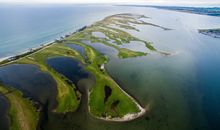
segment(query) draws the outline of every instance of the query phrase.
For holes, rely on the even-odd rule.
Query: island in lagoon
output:
[[[109,61],[109,56],[98,51],[92,46],[96,44],[100,43],[116,50],[118,58],[122,58],[123,59],[141,56],[145,56],[151,53],[156,53],[166,56],[171,54],[156,49],[151,42],[140,39],[132,35],[128,31],[130,30],[139,31],[136,27],[136,25],[147,25],[159,28],[165,30],[172,30],[152,23],[147,23],[142,19],[149,18],[143,15],[125,13],[109,16],[89,26],[84,27],[76,32],[67,35],[58,39],[51,43],[36,49],[32,49],[28,52],[5,60],[0,63],[0,73],[7,76],[3,77],[0,77],[1,81],[0,92],[7,99],[10,104],[10,107],[8,111],[11,122],[10,123],[10,129],[15,130],[21,130],[25,129],[30,130],[41,128],[43,123],[47,119],[49,115],[56,115],[57,113],[66,114],[77,111],[78,108],[83,100],[87,102],[89,113],[95,118],[108,121],[127,121],[135,119],[143,115],[149,109],[149,105],[144,106],[140,105],[136,99],[124,91],[111,77],[105,68],[105,64]],[[40,82],[34,82],[35,76],[39,76],[39,72],[41,76],[50,80],[52,85],[51,85],[42,79],[41,83],[51,86],[47,89],[43,88],[32,90],[20,86],[23,84],[28,84],[35,83],[36,86]],[[123,48],[123,45],[130,44],[132,42],[136,42],[145,45],[147,52],[135,51],[128,48]],[[19,79],[19,82],[6,78],[14,70],[24,74],[14,76],[15,79]],[[30,76],[31,82],[21,80],[22,78],[26,78]],[[37,91],[46,91],[40,96],[38,95]],[[22,72],[25,71],[33,73],[31,76],[30,73],[26,75]]]

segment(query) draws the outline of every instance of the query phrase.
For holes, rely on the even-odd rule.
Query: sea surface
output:
[[[100,20],[109,15],[117,13],[121,13],[120,8],[113,6],[107,6],[99,5],[101,6],[87,5],[0,5],[0,59],[3,58],[16,55],[24,52],[32,48],[38,47],[43,44],[50,42],[62,36],[71,32],[75,32],[76,30]]]
[[[155,53],[151,53],[147,56],[134,58],[120,59],[116,57],[115,50],[95,43],[94,47],[112,57],[106,67],[109,73],[122,87],[126,91],[133,96],[144,106],[148,106],[149,110],[146,115],[136,120],[128,122],[120,123],[100,121],[89,116],[85,103],[82,104],[79,110],[66,116],[58,115],[54,116],[44,127],[47,129],[56,129],[99,130],[131,130],[135,129],[140,130],[219,130],[220,128],[220,39],[215,38],[198,33],[197,29],[220,28],[220,17],[193,14],[152,8],[103,5],[47,5],[35,6],[37,5],[27,6],[5,5],[0,7],[0,57],[2,58],[20,53],[24,51],[60,37],[60,36],[94,22],[102,19],[106,16],[119,13],[134,13],[143,14],[149,17],[146,21],[168,28],[173,29],[168,31],[147,25],[138,27],[141,31],[140,32],[130,31],[129,32],[139,38],[152,42],[156,49],[172,53],[172,56],[166,56]]]

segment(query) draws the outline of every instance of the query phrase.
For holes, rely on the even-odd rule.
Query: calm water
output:
[[[78,82],[83,79],[86,79],[90,77],[90,74],[84,70],[83,65],[79,62],[71,58],[63,57],[56,57],[54,58],[50,58],[47,60],[47,64],[52,68],[59,73],[63,75],[71,81],[77,86]]]
[[[122,87],[140,101],[141,104],[146,105],[150,104],[150,109],[148,113],[139,119],[130,122],[120,123],[106,122],[95,119],[89,116],[86,108],[86,104],[81,105],[79,110],[66,116],[62,115],[53,115],[49,123],[46,128],[60,129],[104,130],[102,129],[115,130],[127,130],[132,129],[147,130],[219,130],[220,128],[220,68],[220,40],[197,33],[197,29],[208,28],[220,28],[220,18],[172,11],[149,8],[110,6],[90,6],[44,7],[36,7],[30,8],[21,6],[19,7],[0,7],[0,17],[4,18],[0,23],[0,33],[2,37],[0,39],[0,57],[8,56],[34,46],[38,46],[42,42],[47,42],[64,33],[74,30],[79,27],[89,24],[110,14],[121,13],[126,12],[144,14],[152,18],[143,20],[174,30],[166,31],[159,28],[148,26],[137,27],[142,31],[138,32],[131,31],[129,32],[142,39],[153,42],[156,48],[165,51],[173,53],[173,55],[167,57],[157,54],[150,54],[144,57],[121,59],[116,58],[115,51],[101,45],[94,44],[101,52],[111,56],[111,60],[107,65],[107,70]],[[86,101],[86,98],[81,99]],[[13,23],[17,20],[16,24]]]
[[[210,129],[215,130],[220,130],[220,81],[218,80],[220,76],[220,43],[220,39],[214,39],[214,38],[198,34],[197,29],[200,28],[216,28],[220,26],[220,18],[168,11],[147,8],[142,10],[152,18],[144,20],[155,23],[174,30],[166,31],[150,26],[139,27],[141,32],[129,32],[140,38],[153,42],[155,47],[161,50],[169,51],[175,55],[167,57],[155,54],[151,54],[145,57],[126,59],[120,60],[116,58],[111,60],[107,67],[112,76],[122,84],[127,91],[134,95],[140,100],[142,104],[151,104],[151,110],[149,114],[149,120],[144,123],[139,122],[140,129],[148,128],[151,129],[192,129],[206,130]]]
[[[49,109],[54,109],[56,106],[56,98],[57,92],[56,83],[54,79],[48,74],[40,71],[38,67],[34,65],[22,64],[11,64],[13,65],[9,65],[1,67],[0,68],[0,82],[6,86],[16,88],[23,92],[25,97],[28,97],[43,104],[49,103]]]
[[[81,56],[85,56],[85,51],[84,47],[80,46],[81,45],[71,44],[67,44],[65,45],[79,52]]]
[[[102,54],[111,56],[112,58],[112,56],[117,57],[117,53],[118,53],[116,49],[112,48],[109,47],[101,43],[92,43],[89,41],[85,40],[81,41],[85,44],[90,46],[94,48]]]
[[[87,5],[0,5],[0,49],[0,59],[5,57],[14,55],[30,49],[31,48],[40,46],[40,45],[51,41],[61,36],[70,32],[76,31],[77,29],[81,28],[86,25],[89,25],[93,23],[98,20],[100,20],[106,16],[122,12],[121,9],[114,6],[107,6],[99,5],[101,6]],[[122,11],[127,12],[126,9]]]

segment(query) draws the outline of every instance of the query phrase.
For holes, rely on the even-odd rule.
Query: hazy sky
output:
[[[124,3],[129,4],[127,3],[144,4],[163,4],[170,5],[168,4],[176,5],[174,4],[187,5],[205,5],[220,4],[220,0],[0,0],[1,3]]]

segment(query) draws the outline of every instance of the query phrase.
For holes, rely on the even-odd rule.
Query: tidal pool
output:
[[[57,93],[56,82],[50,75],[41,71],[36,65],[24,64],[10,64],[12,65],[8,65],[1,67],[0,68],[0,82],[4,85],[8,87],[12,87],[17,89],[23,92],[25,97],[31,98],[33,100],[38,102],[43,105],[48,104],[49,109],[53,109],[55,108],[57,103],[56,98]]]

